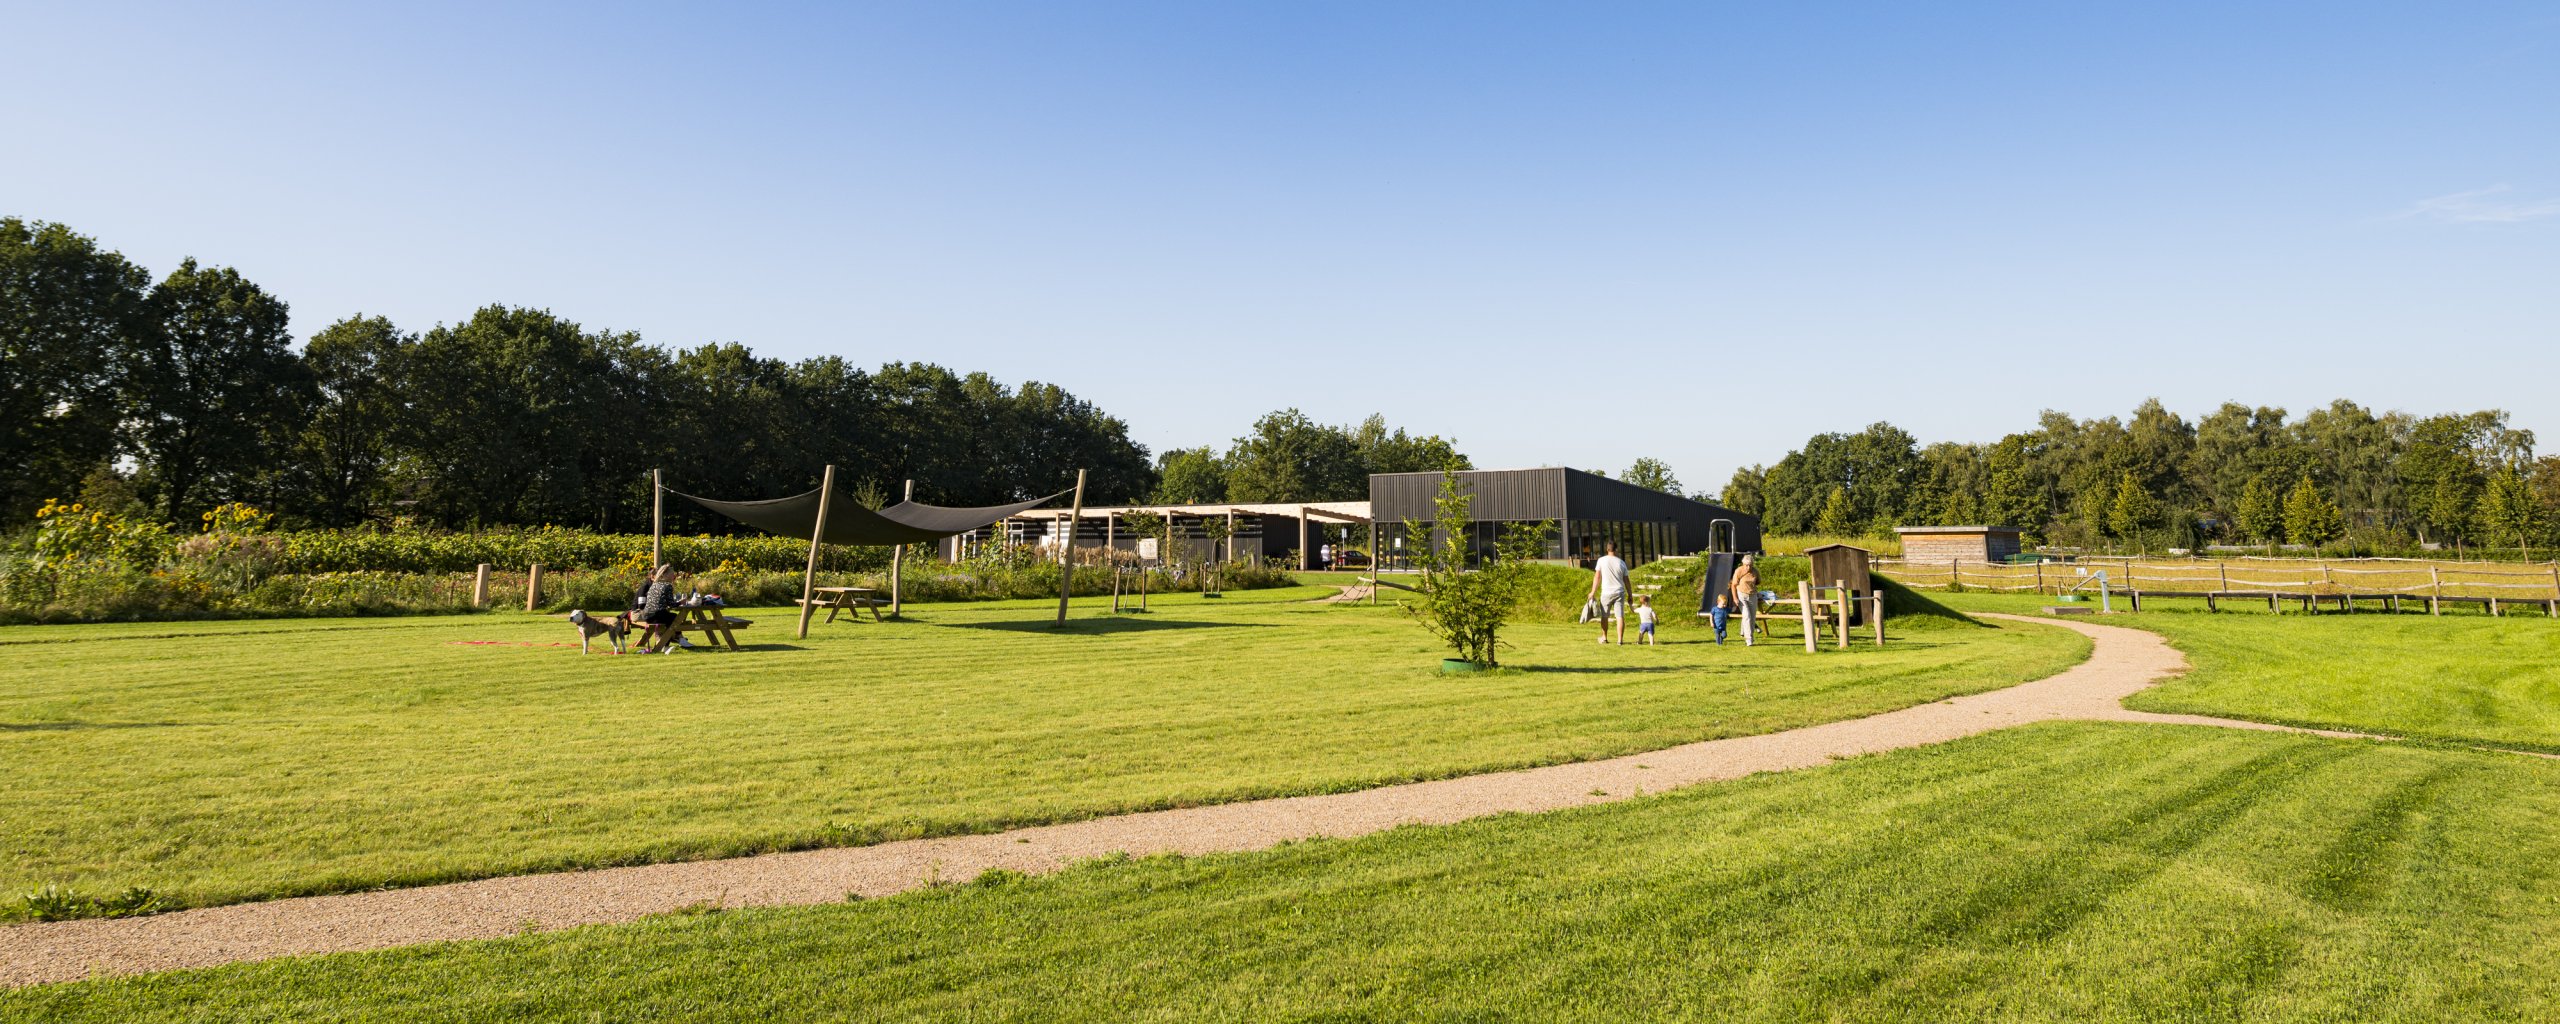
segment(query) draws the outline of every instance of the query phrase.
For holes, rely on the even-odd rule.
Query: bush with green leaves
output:
[[[1434,500],[1434,522],[1405,521],[1406,536],[1427,539],[1412,561],[1421,574],[1414,588],[1420,598],[1402,606],[1463,660],[1489,668],[1498,665],[1499,631],[1516,610],[1524,581],[1545,549],[1553,523],[1505,523],[1490,561],[1470,569],[1471,496],[1460,488],[1455,471],[1444,471],[1441,487]]]

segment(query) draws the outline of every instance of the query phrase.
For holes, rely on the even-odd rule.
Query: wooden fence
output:
[[[2105,570],[2110,589],[2138,600],[2155,595],[2302,601],[2307,609],[2330,599],[2347,608],[2357,599],[2426,601],[2433,610],[2448,602],[2476,603],[2496,614],[2501,604],[2535,604],[2560,615],[2560,562],[2508,563],[2375,558],[2318,560],[2257,557],[2169,560],[2085,556],[2075,561],[2021,564],[1875,559],[1873,569],[1908,587],[2055,594],[2083,585],[2099,570]]]

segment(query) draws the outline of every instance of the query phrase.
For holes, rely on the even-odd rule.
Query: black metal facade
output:
[[[1726,544],[1722,525],[1715,525],[1715,547],[1756,552],[1762,541],[1757,517],[1568,468],[1535,469],[1466,471],[1458,474],[1458,486],[1473,498],[1470,514],[1478,523],[1550,520],[1558,527],[1554,556],[1581,562],[1597,554],[1596,545],[1628,537],[1652,548],[1651,537],[1664,536],[1661,554],[1690,554],[1709,549],[1711,524],[1719,520],[1731,521],[1732,541]],[[1381,525],[1391,527],[1406,520],[1432,521],[1442,473],[1375,474],[1369,479],[1372,513]]]

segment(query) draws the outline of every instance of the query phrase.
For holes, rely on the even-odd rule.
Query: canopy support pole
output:
[[[804,585],[797,634],[798,639],[807,639],[810,619],[814,609],[814,573],[817,565],[821,541],[825,532],[832,490],[833,464],[827,464],[823,474],[816,523],[813,528],[804,576]]]
[[[662,556],[663,483],[661,469],[652,469],[653,495],[652,544],[651,564],[653,570],[658,565],[664,564]]]
[[[902,590],[901,586],[903,553],[908,545],[900,544],[893,548],[892,570],[890,576],[892,595],[892,604],[891,617],[899,617],[902,610]],[[914,481],[910,478],[904,482],[903,501],[912,501]]]
[[[1086,480],[1086,470],[1079,468],[1071,506],[1071,512],[1060,548],[1059,561],[1061,572],[1061,588],[1057,615],[1055,625],[1062,628],[1066,623],[1072,580],[1072,566],[1071,555],[1077,529],[1080,524],[1082,502]]]

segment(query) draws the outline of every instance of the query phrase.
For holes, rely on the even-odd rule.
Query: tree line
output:
[[[2343,399],[2294,419],[2284,409],[2228,403],[2191,423],[2154,399],[2129,416],[2082,419],[2046,410],[2035,427],[1987,444],[1940,442],[1923,446],[1909,433],[1881,421],[1859,432],[1818,434],[1774,465],[1741,468],[1725,488],[1723,504],[1762,516],[1765,529],[1777,533],[1890,536],[1893,525],[2007,525],[2027,530],[2032,541],[2072,546],[2196,547],[2212,543],[2346,545],[2368,550],[2404,549],[2419,544],[2532,547],[2560,541],[2560,457],[2535,457],[2533,435],[2496,410],[2428,415],[2373,411]]]
[[[644,343],[636,333],[593,330],[544,310],[491,304],[455,324],[413,333],[380,316],[355,315],[323,327],[296,348],[285,302],[233,269],[185,261],[162,279],[61,224],[0,218],[0,523],[21,524],[48,498],[122,507],[185,523],[225,501],[254,504],[297,526],[342,527],[394,519],[447,528],[554,524],[620,531],[647,527],[652,469],[675,490],[729,499],[775,498],[814,487],[822,465],[836,464],[839,485],[869,505],[895,502],[909,479],[919,501],[959,505],[1010,503],[1067,487],[1084,468],[1089,503],[1363,500],[1367,474],[1467,465],[1448,440],[1388,429],[1380,416],[1346,428],[1316,423],[1294,408],[1265,415],[1227,448],[1173,449],[1154,461],[1121,421],[1052,383],[1005,384],[988,375],[900,361],[867,370],[834,355],[784,362],[731,342],[672,349]],[[666,507],[678,529],[726,527],[680,500]]]
[[[1233,439],[1222,452],[1213,446],[1171,449],[1161,454],[1156,466],[1159,480],[1152,499],[1165,504],[1354,501],[1367,500],[1370,474],[1470,469],[1473,463],[1449,440],[1435,435],[1415,436],[1400,428],[1390,431],[1382,415],[1372,415],[1354,427],[1320,424],[1293,407],[1261,416],[1246,435]]]
[[[731,343],[667,350],[627,332],[594,331],[543,310],[494,305],[418,334],[377,316],[353,316],[321,329],[296,351],[284,301],[232,269],[187,261],[155,283],[138,265],[59,224],[0,219],[0,512],[20,523],[47,498],[114,496],[183,523],[222,501],[247,501],[307,525],[342,526],[395,515],[446,527],[550,523],[612,529],[646,528],[651,469],[664,469],[669,487],[713,497],[770,498],[814,487],[820,466],[836,463],[840,483],[875,500],[895,501],[900,481],[915,479],[919,501],[987,505],[1059,490],[1087,468],[1089,494],[1110,499],[1144,498],[1156,485],[1148,454],[1116,419],[1053,384],[1006,385],[987,375],[910,362],[865,369],[832,355],[785,363]]]

